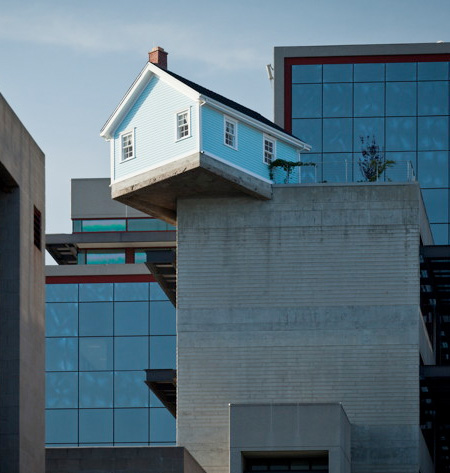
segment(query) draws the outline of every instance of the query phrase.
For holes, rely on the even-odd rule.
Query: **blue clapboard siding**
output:
[[[269,175],[267,166],[263,161],[263,132],[242,122],[238,122],[238,149],[235,150],[224,144],[224,114],[210,107],[205,105],[201,107],[202,115],[202,147],[205,152],[219,157],[234,164],[268,179]],[[290,145],[279,140],[276,140],[276,158],[279,158],[292,161],[298,161],[297,149]]]
[[[153,77],[116,131],[114,137],[114,173],[113,180],[117,180],[143,171],[147,168],[182,155],[197,152],[197,103],[157,78]],[[121,153],[120,132],[131,130],[135,128],[135,158],[125,162],[121,162]],[[176,113],[189,108],[191,112],[191,136],[176,142]]]

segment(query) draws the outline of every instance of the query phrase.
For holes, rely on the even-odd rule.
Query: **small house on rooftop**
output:
[[[110,142],[112,198],[172,223],[176,222],[176,198],[194,195],[238,195],[243,193],[262,199],[270,199],[272,194],[272,182],[269,177],[268,164],[278,158],[290,161],[299,161],[301,152],[310,150],[309,146],[256,112],[167,70],[167,52],[158,46],[150,52],[148,62],[102,129],[100,135]]]

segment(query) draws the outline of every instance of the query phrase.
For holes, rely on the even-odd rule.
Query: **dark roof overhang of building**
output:
[[[146,378],[145,382],[151,390],[175,418],[176,416],[176,401],[177,403],[176,395],[177,375],[177,371],[173,369],[146,369]]]

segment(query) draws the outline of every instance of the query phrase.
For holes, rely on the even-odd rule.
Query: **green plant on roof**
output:
[[[358,166],[365,180],[369,182],[374,182],[378,181],[385,171],[395,165],[395,160],[386,160],[384,155],[374,136],[368,136],[366,137],[360,136],[361,146],[361,156],[358,160]]]

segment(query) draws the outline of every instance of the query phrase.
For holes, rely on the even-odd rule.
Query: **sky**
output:
[[[0,91],[46,155],[46,233],[70,233],[70,180],[74,178],[109,177],[109,146],[99,135],[99,131],[147,61],[149,49],[161,45],[168,53],[169,69],[185,77],[247,106],[273,119],[273,90],[264,66],[273,62],[273,46],[429,42],[450,41],[450,0],[322,0],[229,0],[225,2],[202,0],[180,1],[135,0],[131,1],[106,0],[0,0]]]

